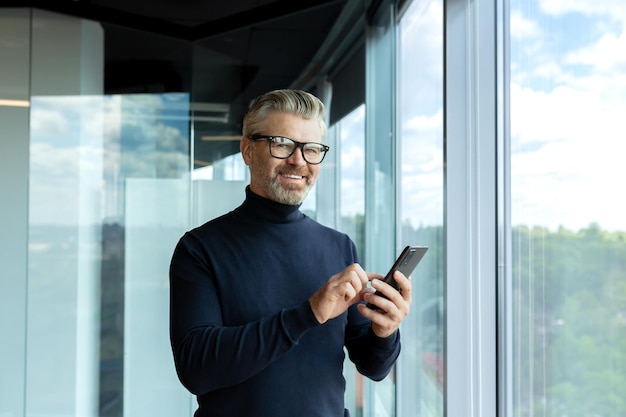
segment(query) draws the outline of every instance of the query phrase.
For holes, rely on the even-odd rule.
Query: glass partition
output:
[[[176,415],[190,411],[189,395],[177,381],[169,346],[168,319],[169,292],[168,273],[169,258],[178,239],[189,226],[189,96],[184,94],[114,96],[43,96],[31,98],[30,185],[26,410],[28,415],[91,415],[110,416],[146,414],[155,416]]]
[[[0,345],[0,415],[24,415],[25,354],[24,343],[25,338],[27,277],[27,255],[28,169],[29,93],[29,47],[19,48],[14,45],[30,45],[31,35],[30,14],[26,9],[0,9],[0,85],[0,177],[0,264],[2,268],[0,275],[0,330],[3,335]]]

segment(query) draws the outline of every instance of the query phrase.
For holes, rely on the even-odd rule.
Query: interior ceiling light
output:
[[[20,100],[4,99],[0,99],[0,106],[13,107],[29,107],[30,105],[30,101],[28,100]]]

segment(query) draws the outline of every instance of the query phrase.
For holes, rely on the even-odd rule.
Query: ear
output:
[[[253,155],[254,145],[251,140],[245,137],[242,137],[240,141],[240,151],[241,151],[244,162],[247,166],[251,164],[253,159]]]

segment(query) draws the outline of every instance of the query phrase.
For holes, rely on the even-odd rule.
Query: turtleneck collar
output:
[[[266,221],[274,223],[286,223],[298,221],[306,216],[299,211],[300,205],[285,205],[263,197],[256,194],[250,190],[249,184],[245,190],[246,194],[246,198],[240,207],[235,211],[247,219]]]

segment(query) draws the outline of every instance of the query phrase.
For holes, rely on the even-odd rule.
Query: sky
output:
[[[443,43],[443,2],[439,0],[414,1],[402,17],[400,28],[399,76],[398,77],[399,103],[397,111],[399,118],[399,158],[400,186],[399,201],[401,221],[405,224],[409,223],[412,227],[442,225],[444,209],[443,142],[443,78],[444,72],[442,55]]]
[[[626,5],[620,0],[602,2],[583,0],[512,0],[510,26],[511,82],[509,86],[511,132],[511,212],[513,225],[541,226],[554,230],[561,227],[576,231],[593,223],[609,231],[626,231],[626,199],[623,182],[626,177]],[[400,38],[402,49],[399,68],[400,100],[398,111],[400,117],[401,219],[414,225],[438,225],[443,223],[443,64],[440,53],[443,43],[442,4],[440,0],[414,2],[403,17]]]
[[[626,176],[626,7],[622,0],[596,1],[535,0],[529,1],[512,1],[511,30],[511,75],[510,96],[511,100],[512,180],[512,223],[555,228],[561,226],[575,231],[596,222],[602,229],[626,231],[626,202],[623,181]]]
[[[189,168],[189,125],[187,119],[178,117],[179,112],[188,113],[189,96],[174,94],[151,95],[138,95],[86,96],[44,96],[31,98],[30,123],[30,224],[63,225],[100,223],[103,218],[120,218],[124,216],[124,186],[126,178],[185,178]]]
[[[587,0],[511,0],[510,37],[510,70],[511,82],[509,86],[511,132],[511,213],[513,225],[540,226],[555,230],[561,227],[576,231],[593,223],[609,231],[626,231],[626,198],[623,185],[626,173],[626,6],[622,0],[597,1]],[[439,225],[443,223],[443,119],[442,0],[412,2],[402,20],[399,40],[401,45],[399,84],[400,96],[398,110],[400,122],[401,219],[415,227],[422,225]],[[342,170],[342,190],[359,189],[362,179],[356,170]],[[342,149],[342,163],[349,166],[365,156],[355,146],[349,151]],[[346,197],[342,206],[343,213],[362,212],[362,200]],[[352,116],[350,136],[358,135],[364,121],[362,112]]]

